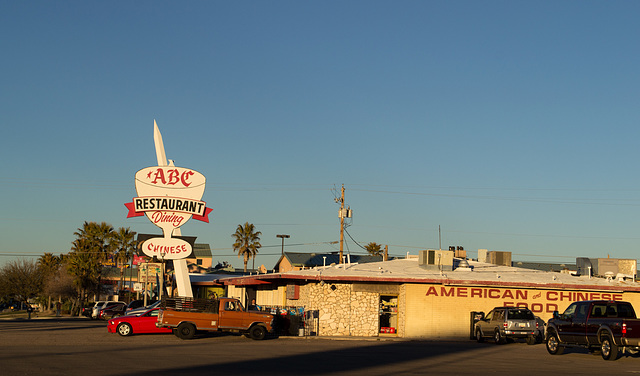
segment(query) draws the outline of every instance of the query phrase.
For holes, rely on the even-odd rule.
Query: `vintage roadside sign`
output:
[[[156,237],[144,241],[141,248],[145,255],[164,260],[177,260],[187,258],[192,252],[192,246],[187,241],[172,237],[173,234],[179,235],[176,230],[192,218],[209,223],[208,216],[212,209],[206,207],[206,203],[200,200],[204,193],[206,182],[204,175],[192,169],[174,166],[171,160],[169,165],[161,165],[149,167],[139,170],[135,175],[135,186],[137,195],[131,202],[124,204],[129,210],[127,217],[145,216],[155,225],[162,229],[164,237]]]
[[[147,282],[155,283],[157,279],[157,276],[161,275],[162,265],[161,263],[145,263],[141,264],[138,270],[138,281],[142,283],[149,283]]]

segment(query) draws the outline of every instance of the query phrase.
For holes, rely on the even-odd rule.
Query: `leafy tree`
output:
[[[62,299],[70,299],[77,296],[77,290],[74,285],[74,278],[68,271],[67,261],[70,259],[65,257],[60,266],[54,273],[55,274],[49,276],[45,281],[43,292],[49,296],[53,296],[58,298],[58,301],[62,301]]]
[[[112,242],[116,257],[116,262],[120,269],[120,279],[119,290],[122,290],[124,285],[124,268],[128,262],[133,256],[137,243],[134,239],[136,232],[132,232],[129,227],[124,228],[120,227],[113,235]]]
[[[365,247],[365,248],[370,255],[375,256],[380,256],[382,253],[382,247],[381,245],[374,242],[369,242]]]
[[[243,225],[238,225],[235,232],[232,236],[235,240],[233,246],[234,251],[238,252],[238,257],[243,257],[244,263],[244,272],[247,272],[247,264],[250,258],[255,258],[261,245],[260,242],[261,231],[255,231],[255,226],[247,222]]]
[[[21,302],[27,303],[29,299],[33,298],[42,292],[43,282],[43,274],[35,261],[22,259],[17,261],[8,262],[0,271],[0,289],[3,295],[9,296]]]

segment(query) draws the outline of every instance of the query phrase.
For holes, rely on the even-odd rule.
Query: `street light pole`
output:
[[[160,284],[161,289],[159,294],[160,300],[162,300],[164,293],[165,273],[165,265],[164,258],[166,254],[164,251],[161,251],[160,253],[162,265],[161,268],[162,276]]]
[[[279,234],[275,236],[282,239],[282,248],[281,253],[283,256],[284,252],[284,239],[286,238],[290,238],[290,235],[283,234]]]

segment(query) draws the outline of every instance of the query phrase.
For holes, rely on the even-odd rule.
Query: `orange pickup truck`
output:
[[[268,333],[273,331],[272,327],[274,318],[272,314],[254,311],[246,311],[239,300],[234,298],[198,299],[179,297],[181,298],[163,298],[156,327],[172,328],[175,335],[183,339],[192,339],[197,330],[208,331],[220,331],[239,332],[250,338],[257,340],[264,339]]]

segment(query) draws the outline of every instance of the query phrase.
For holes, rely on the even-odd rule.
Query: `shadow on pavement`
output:
[[[392,366],[396,364],[445,355],[479,350],[475,343],[456,342],[454,346],[443,346],[438,342],[423,342],[403,341],[349,348],[320,352],[292,355],[282,354],[281,356],[265,359],[234,361],[189,367],[175,367],[170,364],[170,360],[165,360],[166,368],[158,369],[151,371],[130,373],[134,375],[183,374],[194,375],[228,374],[241,375],[275,375],[294,374],[316,375],[343,372],[351,373],[363,371],[369,368]],[[215,348],[210,356],[215,357]]]

